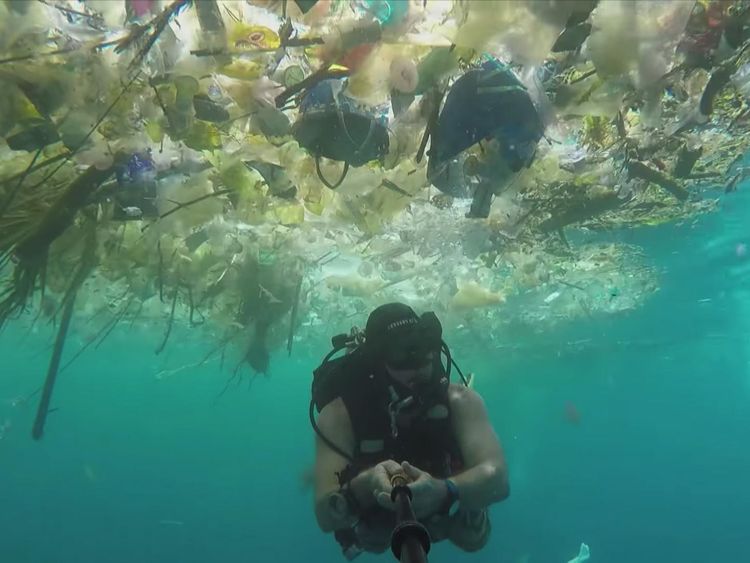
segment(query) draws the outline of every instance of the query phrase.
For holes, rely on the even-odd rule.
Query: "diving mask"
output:
[[[417,318],[410,319],[402,324],[389,329],[383,344],[382,358],[386,365],[395,370],[414,370],[426,367],[434,362],[435,355],[440,353],[442,341],[442,328],[439,321],[434,313],[428,312]]]

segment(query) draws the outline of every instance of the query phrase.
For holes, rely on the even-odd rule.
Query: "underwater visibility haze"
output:
[[[419,483],[409,470],[390,474],[400,532],[393,534],[403,562],[548,563],[750,563],[750,154],[750,3],[744,0],[506,0],[1,0],[0,22],[0,563],[201,563],[393,560],[391,551],[366,550],[360,526],[370,521],[362,498],[378,503],[377,490],[361,493],[356,482],[390,456],[415,463],[410,447],[438,448],[443,436],[455,431],[459,452],[446,450],[446,471],[430,469]],[[478,550],[442,538],[418,509],[430,493],[435,522],[486,513]],[[326,434],[349,435],[361,468],[326,491],[333,477]],[[503,453],[473,464],[492,470],[470,474],[482,400]],[[379,306],[406,303],[412,312],[374,327]],[[362,409],[331,425],[331,409],[364,394]],[[345,522],[334,526],[356,538],[340,545],[326,527],[338,517],[340,500]],[[347,366],[328,381],[314,371],[320,366]],[[454,397],[482,397],[467,416]],[[386,428],[375,446],[364,421]],[[340,363],[322,363],[335,346]],[[460,438],[459,417],[473,420]],[[365,371],[354,373],[356,358],[365,358]]]

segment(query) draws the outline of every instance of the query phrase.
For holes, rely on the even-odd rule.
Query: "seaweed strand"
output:
[[[158,356],[164,349],[168,341],[173,326],[175,310],[179,291],[176,287],[173,297],[170,314],[166,331],[163,339],[160,345],[155,352]]]
[[[188,296],[189,310],[189,322],[191,326],[195,326],[203,324],[205,321],[205,316],[201,312],[196,306],[194,302],[193,294],[192,290],[192,286],[186,284],[185,287],[187,291]],[[194,321],[194,314],[197,312],[201,316],[201,320],[198,322]]]
[[[21,175],[15,187],[13,188],[0,206],[0,217],[2,217],[15,199],[20,191],[24,181],[39,157],[44,147],[40,147],[36,152],[33,158]]]
[[[130,81],[125,84],[118,95],[97,120],[77,146],[72,150],[66,154],[61,163],[40,181],[29,189],[35,189],[43,185],[51,178],[87,143],[89,139],[126,93],[141,75],[140,69]]]
[[[293,339],[296,327],[299,304],[302,285],[304,277],[301,274],[295,289],[295,296],[290,318],[290,328],[287,343],[287,347],[288,355],[291,356],[293,344]]]
[[[164,303],[163,293],[163,289],[164,285],[163,280],[164,269],[163,256],[161,249],[160,239],[157,243],[157,250],[159,259],[158,266],[158,273],[157,273],[159,292],[159,296],[160,302]]]
[[[95,348],[98,348],[107,338],[125,315],[132,301],[132,295],[121,312],[111,318],[108,322],[104,324],[94,337],[85,344],[60,370],[60,373],[64,371],[94,343],[96,342]]]

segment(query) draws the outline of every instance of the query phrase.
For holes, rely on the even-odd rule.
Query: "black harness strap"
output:
[[[354,461],[340,477],[344,483],[363,470],[387,459],[392,459],[398,462],[407,461],[437,477],[448,477],[451,473],[451,466],[461,462],[459,449],[452,431],[450,408],[446,387],[427,407],[432,408],[443,406],[445,415],[439,418],[431,418],[426,415],[428,408],[424,409],[424,415],[407,428],[399,426],[398,435],[394,437],[388,405],[391,400],[383,374],[363,373],[350,379],[352,384],[343,389],[341,395],[351,421],[355,440]]]

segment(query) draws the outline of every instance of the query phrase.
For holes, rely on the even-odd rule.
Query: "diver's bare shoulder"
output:
[[[481,396],[471,388],[460,384],[451,383],[448,388],[448,397],[450,405],[453,406],[468,407],[477,406],[483,402]]]

